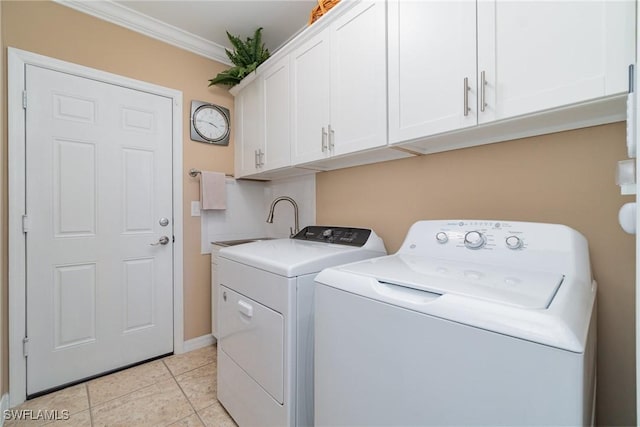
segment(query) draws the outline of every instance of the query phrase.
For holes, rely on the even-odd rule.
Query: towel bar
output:
[[[201,174],[201,171],[197,169],[193,168],[191,168],[188,173],[189,175],[190,176],[195,178],[197,175]],[[232,178],[235,176],[231,174],[225,174],[226,177],[230,177]]]

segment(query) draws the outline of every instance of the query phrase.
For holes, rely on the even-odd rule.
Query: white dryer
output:
[[[596,284],[591,277],[587,243],[584,237],[574,230],[561,225],[500,221],[454,220],[450,221],[420,221],[412,226],[400,250],[393,255],[324,270],[316,277],[315,312],[315,422],[316,426],[535,425],[592,425],[595,393],[596,323]]]
[[[251,426],[308,426],[313,424],[313,311],[314,277],[325,267],[386,255],[383,242],[372,230],[356,228],[309,226],[292,238],[260,241],[221,249],[219,253],[218,268],[219,293],[217,302],[219,335],[218,344],[218,398],[240,427]]]

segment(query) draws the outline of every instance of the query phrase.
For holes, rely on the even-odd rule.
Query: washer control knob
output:
[[[486,241],[485,236],[481,232],[477,231],[470,231],[465,234],[464,244],[467,248],[474,249],[480,249],[485,245]]]
[[[509,249],[513,249],[513,250],[521,248],[523,245],[523,241],[517,236],[508,236],[505,241],[506,245]]]
[[[333,230],[331,229],[325,229],[322,233],[323,237],[327,238],[333,235]]]
[[[447,243],[448,241],[448,235],[444,232],[438,232],[435,237],[437,242],[441,244]]]

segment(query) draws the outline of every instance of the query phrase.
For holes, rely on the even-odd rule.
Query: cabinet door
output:
[[[292,90],[292,163],[297,164],[309,162],[327,157],[329,153],[326,134],[329,121],[330,71],[330,51],[329,32],[325,30],[305,43],[291,54]]]
[[[476,83],[476,3],[471,1],[410,1],[390,0],[388,4],[388,46],[389,134],[390,144],[475,125],[477,121]],[[465,78],[471,90],[465,90]],[[468,108],[465,115],[465,104]]]
[[[263,147],[264,136],[262,128],[261,117],[261,102],[260,79],[258,78],[242,89],[235,99],[235,119],[236,123],[235,127],[236,131],[235,140],[235,176],[238,178],[250,174],[255,173],[257,169],[257,150]]]
[[[285,57],[263,73],[262,91],[263,99],[264,145],[264,155],[262,156],[260,170],[264,171],[288,166],[291,164],[290,121],[289,58]]]
[[[343,154],[386,145],[387,141],[386,128],[386,14],[384,1],[365,0],[337,19],[331,28],[331,133],[330,137],[332,154]]]
[[[521,1],[499,0],[478,2],[478,60],[479,74],[484,72],[486,77],[486,110],[478,116],[480,123],[507,118],[576,103],[627,91],[627,66],[634,62],[634,31],[635,1]]]

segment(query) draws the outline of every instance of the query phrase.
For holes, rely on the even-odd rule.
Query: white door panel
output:
[[[387,115],[385,91],[386,83],[386,17],[385,2],[367,1],[347,13],[338,19],[332,28],[331,45],[331,122],[333,134],[329,136],[335,140],[334,156],[387,145],[386,121]],[[361,39],[366,34],[366,43]]]
[[[329,153],[326,133],[330,118],[330,40],[325,31],[319,34],[304,44],[291,54],[292,92],[292,127],[291,156],[293,165],[313,161],[327,157]]]
[[[618,93],[624,93],[627,89],[627,66],[633,61],[632,44],[634,1],[553,1],[524,1],[518,2],[497,0],[478,2],[478,72],[486,72],[486,111],[479,115],[479,122],[483,123],[563,106]]]
[[[240,366],[275,399],[281,404],[284,402],[284,343],[285,329],[283,316],[279,313],[222,285],[219,287],[220,331],[220,337],[219,348]]]
[[[388,78],[389,82],[389,142],[394,143],[477,125],[476,92],[476,2],[464,1],[410,1],[392,0],[388,2],[389,48]],[[466,97],[469,110],[465,115],[465,95],[464,86],[465,78],[469,88]]]
[[[257,151],[264,148],[263,124],[261,121],[260,106],[262,101],[260,79],[256,79],[245,87],[243,91],[235,98],[236,143],[238,146],[238,154],[235,159],[235,170],[236,178],[255,173],[258,167],[258,155]]]
[[[172,244],[151,246],[163,235],[172,236],[172,225],[161,227],[158,221],[161,217],[172,218],[172,108],[171,99],[32,66],[26,66],[27,91],[26,134],[27,171],[26,206],[30,226],[27,236],[27,332],[30,350],[27,360],[27,393],[30,394],[173,351],[172,285]]]
[[[289,58],[285,57],[264,73],[263,80],[263,106],[264,128],[264,151],[266,157],[262,166],[262,170],[271,170],[291,165],[291,148],[290,137],[291,133],[290,120],[290,87]]]

